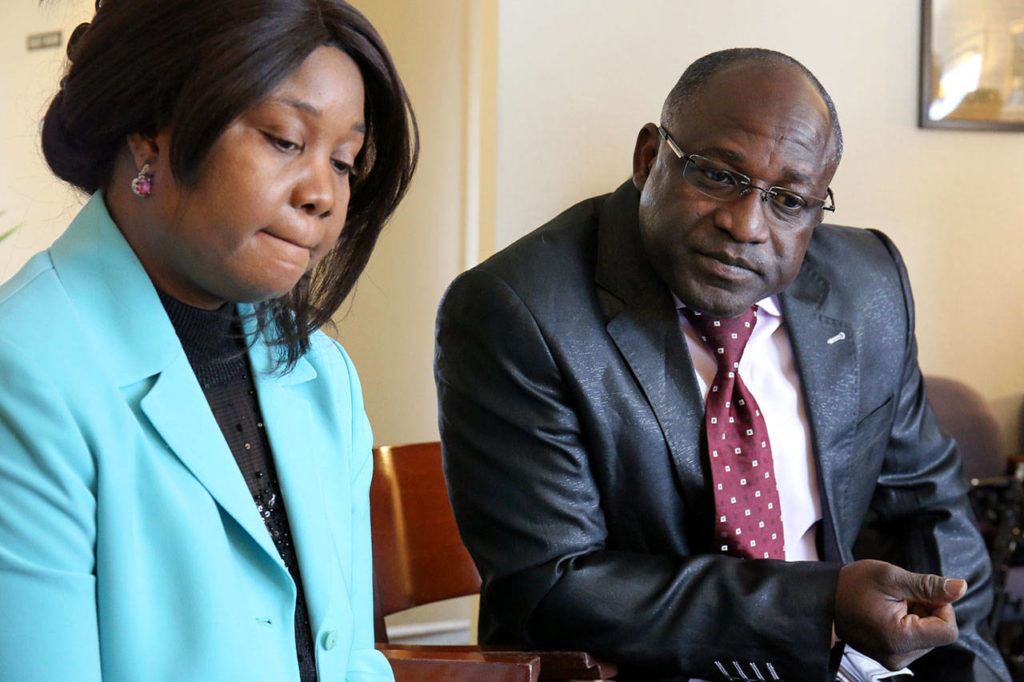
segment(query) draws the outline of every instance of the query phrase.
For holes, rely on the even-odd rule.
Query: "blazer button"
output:
[[[333,649],[337,642],[337,632],[333,630],[325,632],[322,636],[321,642],[324,649],[329,651]]]

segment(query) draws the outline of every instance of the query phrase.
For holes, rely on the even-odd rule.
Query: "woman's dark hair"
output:
[[[418,156],[418,131],[409,100],[383,41],[364,16],[343,0],[102,0],[91,23],[78,26],[68,43],[69,69],[45,116],[42,128],[42,149],[54,174],[90,194],[108,185],[116,158],[130,133],[153,134],[171,125],[170,166],[175,179],[184,186],[195,186],[208,151],[229,124],[268,95],[320,45],[336,46],[354,60],[361,73],[365,90],[366,139],[355,164],[346,224],[338,241],[328,255],[285,296],[257,305],[258,331],[281,350],[280,366],[289,369],[309,347],[309,334],[330,321],[363,270],[382,229],[408,187]]]

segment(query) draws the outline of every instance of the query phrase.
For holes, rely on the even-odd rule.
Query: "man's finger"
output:
[[[965,580],[961,579],[945,579],[944,589],[947,594],[953,597],[954,600],[959,599],[967,591],[967,584]]]
[[[906,592],[901,595],[896,595],[912,601],[938,605],[950,603],[960,598],[966,592],[967,586],[966,581],[959,579],[953,579],[930,574],[919,574],[907,572],[900,572],[895,582]]]
[[[907,614],[900,619],[898,626],[904,642],[912,642],[915,648],[929,648],[947,645],[955,642],[958,636],[958,630],[954,609],[947,603],[926,616]]]
[[[966,591],[965,581],[935,575],[915,574],[893,565],[871,560],[860,560],[844,566],[840,571],[836,595],[835,633],[856,648],[892,669],[893,665],[914,660],[929,649],[954,643],[959,635],[952,603]]]

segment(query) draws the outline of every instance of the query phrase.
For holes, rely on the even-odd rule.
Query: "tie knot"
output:
[[[701,336],[707,347],[714,353],[720,367],[724,362],[732,365],[738,363],[755,324],[757,307],[753,306],[739,316],[728,318],[713,317],[684,308],[683,312]]]

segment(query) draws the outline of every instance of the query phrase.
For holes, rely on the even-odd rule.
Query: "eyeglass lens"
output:
[[[817,207],[812,208],[802,196],[794,192],[778,187],[764,189],[753,185],[748,178],[732,171],[717,166],[703,157],[688,155],[684,164],[683,173],[684,179],[702,193],[712,198],[726,201],[735,199],[754,190],[761,192],[763,200],[769,204],[777,217],[788,222],[796,222],[813,215]]]

